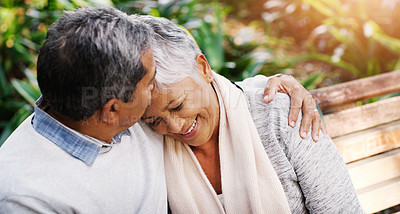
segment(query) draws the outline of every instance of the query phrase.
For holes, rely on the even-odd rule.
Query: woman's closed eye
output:
[[[183,106],[183,101],[181,104],[176,107],[170,110],[174,111],[178,111],[181,110]]]

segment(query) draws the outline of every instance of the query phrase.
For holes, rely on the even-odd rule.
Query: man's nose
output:
[[[179,133],[185,130],[182,130],[183,127],[185,123],[185,119],[177,116],[171,116],[168,121],[168,125],[167,127],[169,132],[172,133]]]

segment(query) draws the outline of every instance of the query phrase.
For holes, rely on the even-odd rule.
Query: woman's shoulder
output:
[[[270,147],[279,147],[290,160],[291,152],[306,149],[306,144],[298,146],[302,140],[299,134],[300,124],[302,118],[302,114],[300,111],[295,127],[290,127],[288,124],[288,120],[291,103],[290,98],[287,94],[280,93],[276,93],[274,98],[270,103],[265,103],[263,99],[263,90],[246,90],[245,94],[247,101],[248,107],[262,142],[266,150]],[[307,137],[306,141],[312,142],[312,138]]]
[[[292,132],[296,132],[288,124],[288,118],[290,107],[290,98],[287,94],[277,93],[272,101],[268,103],[264,102],[263,90],[245,90],[245,94],[249,110],[263,145],[268,154],[271,151],[280,152],[269,155],[280,156],[280,159],[286,159],[291,149],[293,141],[288,139],[292,136]]]
[[[264,97],[263,90],[255,90],[249,89],[251,90],[245,90],[245,95],[247,102],[248,107],[257,128],[264,127],[268,127],[275,128],[284,129],[288,128],[288,119],[290,107],[290,97],[286,94],[281,93],[277,93],[272,101],[266,104],[263,99]]]

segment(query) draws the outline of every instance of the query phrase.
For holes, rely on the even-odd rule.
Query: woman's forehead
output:
[[[173,93],[179,93],[183,91],[188,92],[196,90],[199,90],[199,86],[198,84],[193,78],[189,77],[178,82],[166,85],[156,85],[156,86],[153,91],[156,95],[161,95]]]
[[[155,104],[160,105],[164,105],[169,103],[174,100],[176,100],[183,96],[186,93],[190,91],[188,90],[187,90],[183,87],[168,87],[170,88],[157,89],[153,90],[152,93],[152,103],[155,102]]]

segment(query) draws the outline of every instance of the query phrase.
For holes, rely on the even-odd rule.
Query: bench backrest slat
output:
[[[400,200],[400,178],[396,179],[390,180],[379,185],[371,186],[368,190],[362,191],[357,192],[360,202],[366,213],[374,213],[382,210],[399,204]],[[366,176],[368,175],[363,175]]]
[[[400,119],[400,96],[396,96],[388,99],[369,104],[348,109],[334,113],[330,114],[324,116],[324,120],[329,134],[332,138],[372,127]]]
[[[400,148],[400,120],[392,123],[387,124],[363,131],[335,138],[334,141],[345,162],[348,163],[352,162],[393,149]]]
[[[382,155],[360,161],[356,163],[348,164],[348,169],[349,173],[353,180],[356,190],[361,190],[370,186],[378,184],[382,182],[400,177],[400,161],[396,161],[400,159],[400,150],[395,150]]]
[[[327,87],[321,88],[311,91],[311,93],[316,100],[322,110],[326,109],[330,107],[340,105],[370,98],[394,92],[400,91],[400,71],[394,71],[392,72],[386,73],[375,76],[351,81]]]

